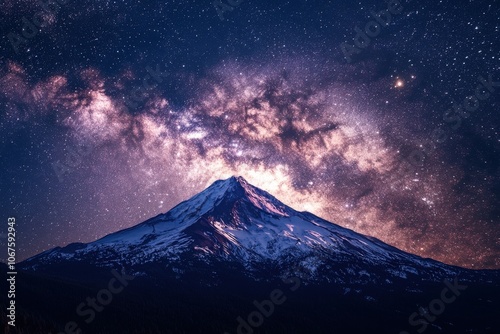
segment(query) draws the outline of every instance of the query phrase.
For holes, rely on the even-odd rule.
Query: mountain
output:
[[[131,272],[140,272],[146,264],[159,263],[180,273],[191,270],[183,265],[187,258],[208,264],[227,262],[241,264],[249,275],[259,277],[259,269],[265,267],[267,272],[286,274],[290,267],[299,267],[308,280],[347,281],[366,281],[381,282],[405,279],[409,276],[424,275],[429,279],[440,280],[444,277],[458,274],[460,269],[403,252],[376,239],[336,225],[307,212],[299,212],[287,206],[268,193],[251,185],[241,177],[232,177],[226,180],[217,181],[205,190],[168,211],[133,227],[108,235],[101,239],[87,244],[71,244],[63,248],[55,248],[22,262],[22,268],[28,270],[39,270],[62,263],[77,262],[107,267],[119,266],[127,268]]]
[[[363,333],[418,333],[494,333],[499,326],[495,311],[500,304],[500,270],[469,270],[448,265],[404,252],[379,240],[336,225],[307,212],[296,211],[266,192],[251,185],[240,176],[214,182],[203,191],[166,212],[130,228],[109,235],[90,243],[76,243],[52,249],[17,264],[20,271],[19,294],[27,327],[33,332],[62,329],[69,319],[75,318],[75,307],[89,296],[101,293],[120,272],[131,279],[125,292],[116,297],[121,301],[107,306],[103,315],[88,323],[80,318],[79,324],[84,331],[91,333],[214,333],[235,332],[239,334],[266,333]],[[432,304],[444,296],[450,300],[449,291],[455,292],[453,305],[446,305],[446,314],[435,317]],[[43,305],[52,305],[48,311]]]

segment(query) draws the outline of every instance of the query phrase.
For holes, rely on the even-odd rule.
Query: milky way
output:
[[[464,21],[463,8],[430,2],[409,8],[353,62],[346,62],[339,45],[355,35],[354,25],[368,23],[370,10],[384,7],[375,2],[346,6],[321,2],[295,7],[289,2],[271,4],[246,2],[224,14],[227,20],[221,22],[213,5],[184,5],[179,2],[126,8],[115,3],[85,1],[82,10],[70,3],[47,19],[45,28],[15,51],[7,38],[3,41],[0,73],[2,188],[1,214],[18,217],[22,257],[27,257],[54,246],[90,241],[166,211],[219,179],[239,175],[296,209],[310,211],[337,224],[374,237],[411,253],[470,268],[499,268],[500,145],[498,107],[500,87],[479,86],[484,97],[474,111],[453,110],[453,103],[462,103],[482,81],[500,81],[498,49],[499,9],[486,4]],[[31,17],[41,8],[4,3],[1,7],[7,18],[4,30],[21,32],[22,16]],[[90,18],[100,24],[78,32]]]

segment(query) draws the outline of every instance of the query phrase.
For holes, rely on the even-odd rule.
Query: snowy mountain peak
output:
[[[248,182],[241,176],[231,176],[231,177],[225,180],[220,180],[223,182],[224,182],[232,184],[238,184],[242,185],[244,184],[248,184]]]
[[[225,180],[220,180],[216,181],[205,190],[200,193],[188,201],[192,204],[192,200],[202,201],[201,207],[205,206],[212,211],[219,211],[218,209],[228,212],[237,207],[247,207],[250,211],[254,211],[250,207],[254,207],[272,215],[287,216],[294,211],[268,193],[250,184],[242,176],[233,176]],[[200,211],[204,211],[202,208]]]
[[[207,194],[211,196],[215,195],[217,197],[223,196],[238,197],[245,197],[248,189],[252,187],[243,177],[239,176],[233,176],[229,178],[224,180],[218,180],[213,183],[205,190],[199,194]]]
[[[364,265],[375,266],[386,266],[387,274],[405,277],[406,271],[413,272],[418,268],[445,270],[441,265],[403,252],[376,239],[365,236],[327,221],[307,212],[299,212],[287,206],[265,191],[250,184],[242,177],[234,177],[216,181],[206,189],[168,211],[133,227],[113,233],[88,244],[73,244],[44,253],[25,262],[26,268],[34,268],[40,265],[48,265],[62,261],[83,261],[102,266],[118,263],[125,266],[140,266],[149,263],[168,263],[177,266],[186,259],[197,259],[208,263],[222,261],[239,262],[246,268],[253,270],[265,263],[286,267],[290,261],[298,263],[313,273],[324,266],[337,267],[348,266],[344,274],[349,276],[352,269],[360,270]],[[397,266],[405,266],[405,274],[395,270]]]

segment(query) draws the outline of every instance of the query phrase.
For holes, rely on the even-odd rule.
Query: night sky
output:
[[[166,211],[221,178],[239,175],[296,209],[310,211],[337,224],[374,237],[409,252],[469,268],[500,268],[500,18],[500,1],[429,0],[373,1],[278,0],[162,1],[58,0],[62,4],[46,6],[37,1],[5,0],[0,3],[0,179],[1,245],[5,245],[8,216],[16,217],[19,261],[47,249],[73,242],[88,242]]]

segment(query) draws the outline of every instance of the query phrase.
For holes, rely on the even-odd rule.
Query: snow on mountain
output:
[[[249,270],[267,264],[285,267],[292,263],[298,264],[319,280],[321,275],[317,274],[321,268],[331,268],[330,273],[335,274],[333,269],[348,275],[354,273],[359,276],[371,274],[362,269],[372,267],[373,271],[384,271],[383,276],[403,278],[425,272],[436,278],[448,274],[456,274],[459,269],[406,253],[375,239],[336,225],[307,212],[298,212],[287,206],[268,193],[251,185],[241,177],[232,177],[226,180],[217,181],[203,191],[168,211],[133,227],[111,234],[88,244],[74,244],[44,252],[22,263],[23,268],[32,269],[66,261],[83,261],[99,266],[110,266],[116,264],[131,267],[152,263],[180,264],[185,256],[209,263],[215,261],[228,261],[240,263]]]

